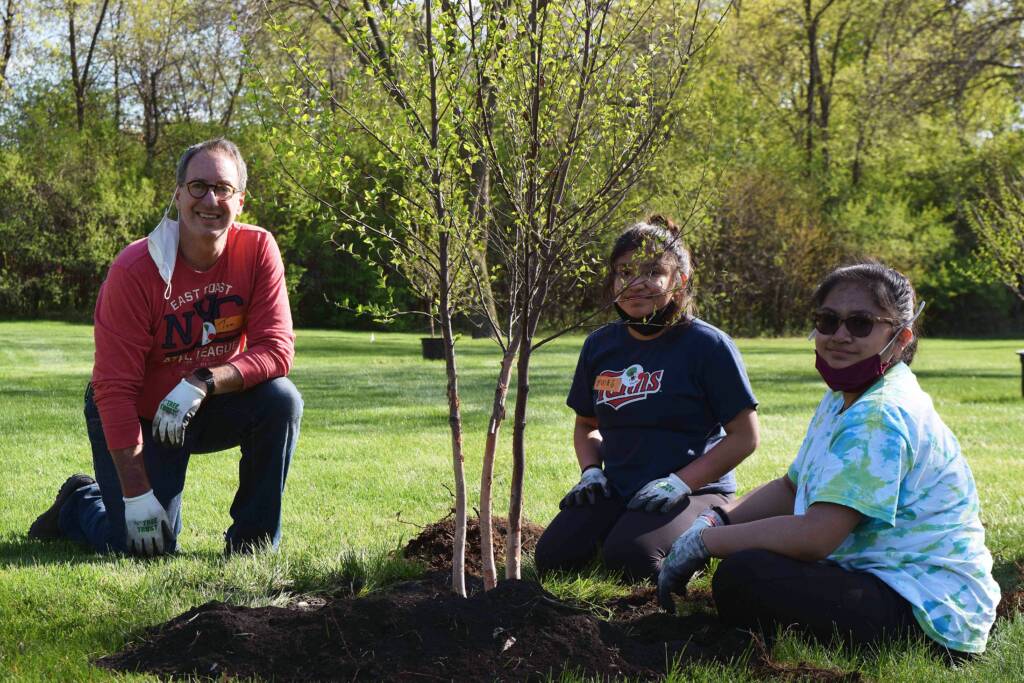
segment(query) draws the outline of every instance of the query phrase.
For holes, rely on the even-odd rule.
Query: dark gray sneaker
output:
[[[28,537],[43,540],[50,540],[60,538],[59,519],[61,509],[70,496],[81,487],[96,483],[93,478],[84,474],[75,474],[68,478],[61,487],[54,503],[33,522],[28,531]]]

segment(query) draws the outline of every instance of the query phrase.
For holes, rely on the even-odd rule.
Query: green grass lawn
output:
[[[300,595],[328,590],[354,571],[366,574],[370,587],[416,568],[386,560],[388,553],[449,509],[452,475],[443,364],[420,360],[416,336],[341,332],[300,330],[293,379],[306,399],[302,433],[286,489],[283,542],[279,554],[226,560],[220,555],[236,478],[237,451],[193,457],[183,503],[184,526],[178,556],[148,562],[96,556],[64,543],[27,542],[24,535],[33,518],[50,504],[60,483],[74,471],[91,472],[91,456],[82,416],[82,396],[94,359],[91,327],[55,323],[0,323],[0,446],[4,472],[0,486],[0,676],[20,680],[107,679],[110,675],[88,664],[91,658],[115,651],[141,630],[212,598],[250,605],[286,604]],[[988,539],[1003,589],[1020,588],[1015,562],[1024,562],[1024,404],[1020,394],[1020,364],[1015,353],[1022,341],[924,340],[913,368],[960,441],[978,481]],[[825,386],[814,371],[812,349],[806,340],[757,340],[739,341],[760,406],[763,445],[738,471],[743,491],[785,472]],[[529,419],[525,513],[532,520],[545,524],[578,474],[571,446],[572,416],[564,401],[582,337],[572,337],[543,348],[534,359]],[[775,657],[857,670],[876,680],[1019,680],[1024,670],[1024,616],[998,623],[987,654],[959,668],[948,668],[921,648],[891,648],[875,653],[830,650],[788,635],[775,646]],[[491,341],[463,339],[458,344],[469,490],[478,489],[480,460],[499,355]],[[585,600],[626,590],[604,576],[583,580],[555,579],[547,587],[564,596]],[[507,509],[510,441],[506,424],[496,469],[497,512]],[[677,679],[742,680],[744,668],[708,666],[678,672]]]

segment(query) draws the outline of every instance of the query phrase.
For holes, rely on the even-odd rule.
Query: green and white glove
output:
[[[658,599],[661,607],[670,613],[676,613],[672,594],[677,591],[685,594],[687,582],[706,565],[710,555],[702,539],[702,534],[705,529],[726,524],[721,516],[713,510],[709,509],[697,517],[689,529],[679,536],[673,544],[669,553],[662,562],[658,578]]]
[[[668,476],[651,481],[638,491],[629,502],[627,508],[633,510],[642,508],[647,512],[666,512],[675,506],[686,496],[692,493],[690,487],[675,474],[671,472]]]
[[[605,499],[611,497],[611,491],[606,477],[602,469],[595,465],[585,470],[581,475],[580,481],[564,496],[560,503],[560,509],[572,506],[580,506],[587,502],[595,504],[599,490]]]
[[[128,551],[133,555],[152,556],[163,554],[175,540],[166,511],[156,498],[151,489],[145,493],[132,498],[123,498],[125,507],[126,542]]]
[[[152,425],[152,431],[154,439],[165,446],[180,448],[184,442],[185,429],[199,408],[206,395],[205,390],[198,387],[186,379],[182,379],[165,397],[160,403],[155,414]]]

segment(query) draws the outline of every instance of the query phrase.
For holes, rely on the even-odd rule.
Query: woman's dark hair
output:
[[[840,284],[849,283],[864,287],[871,295],[875,304],[884,311],[885,315],[895,320],[894,327],[897,332],[904,328],[910,328],[914,335],[912,340],[904,349],[898,359],[910,365],[915,355],[918,343],[918,327],[914,318],[916,303],[915,290],[906,276],[896,270],[876,261],[867,261],[837,268],[827,275],[818,286],[813,297],[814,307],[821,307],[831,290]]]
[[[609,300],[615,299],[615,282],[614,263],[625,253],[639,250],[648,251],[655,255],[668,259],[685,280],[681,287],[684,297],[680,310],[687,315],[680,315],[678,320],[684,320],[688,315],[692,315],[692,291],[691,287],[692,259],[689,251],[683,244],[679,227],[669,218],[660,214],[652,214],[645,219],[626,228],[615,241],[608,260],[608,268],[604,286],[605,297]]]

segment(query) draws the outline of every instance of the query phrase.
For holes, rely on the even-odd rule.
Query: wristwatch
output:
[[[207,367],[197,369],[192,373],[195,378],[203,382],[206,387],[206,396],[208,397],[214,394],[215,387],[215,383],[212,371]]]

